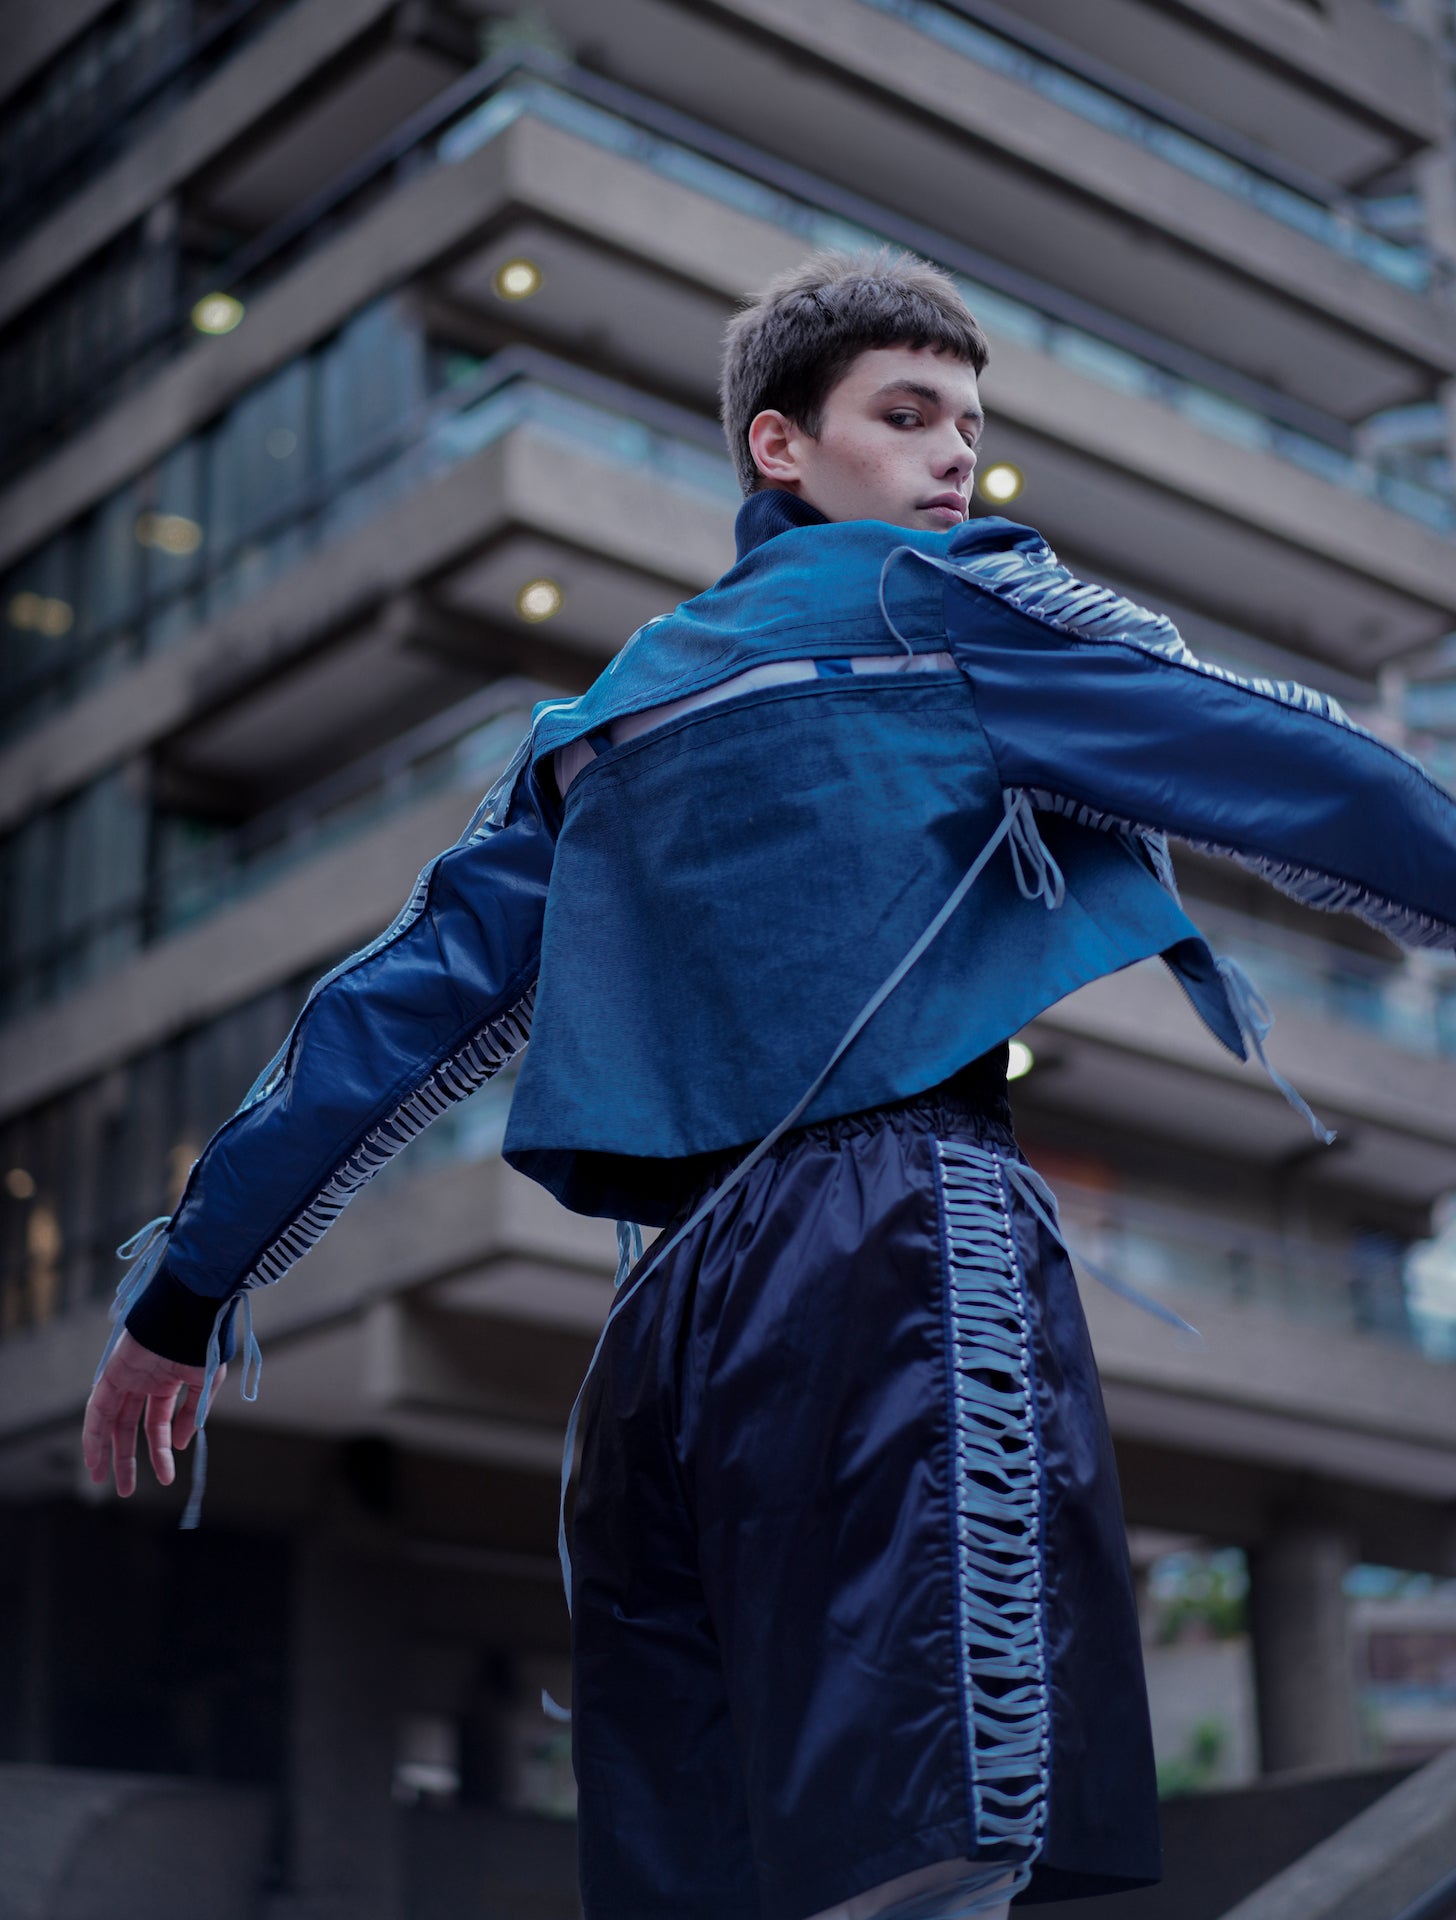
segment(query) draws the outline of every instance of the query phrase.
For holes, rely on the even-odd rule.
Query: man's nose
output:
[[[957,479],[966,477],[973,471],[976,463],[976,451],[957,434],[944,450],[942,472],[947,477],[954,475]]]

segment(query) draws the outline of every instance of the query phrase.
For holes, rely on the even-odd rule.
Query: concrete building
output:
[[[568,1736],[537,1704],[567,1694],[568,1623],[555,1558],[556,1482],[565,1417],[611,1293],[612,1228],[566,1215],[496,1158],[510,1086],[494,1082],[391,1167],[257,1314],[266,1360],[257,1404],[217,1403],[204,1527],[176,1533],[184,1488],[98,1505],[80,1482],[78,1427],[126,1234],[171,1204],[196,1152],[280,1040],[313,977],[387,923],[425,858],[456,836],[543,688],[582,688],[638,623],[709,584],[730,560],[736,491],[713,411],[719,335],[735,300],[818,244],[904,243],[957,273],[992,339],[984,463],[1070,564],[1167,610],[1208,658],[1312,682],[1456,775],[1456,290],[1451,15],[1437,0],[714,0],[548,0],[517,15],[466,0],[0,0],[0,1435],[0,1621],[15,1658],[0,1668],[0,1790],[63,1811],[30,1827],[36,1886],[80,1858],[102,1887],[141,1886],[147,1832],[176,1873],[228,1874],[213,1910],[305,1920],[576,1912]],[[1245,1548],[1262,1769],[1348,1765],[1359,1752],[1343,1577],[1356,1563],[1456,1574],[1456,1274],[1431,1209],[1456,1183],[1456,974],[1185,853],[1179,867],[1196,919],[1261,982],[1278,1017],[1273,1056],[1341,1137],[1323,1151],[1262,1077],[1221,1055],[1156,966],[1121,974],[1053,1009],[1024,1037],[1035,1063],[1015,1088],[1019,1129],[1084,1249],[1199,1324],[1202,1353],[1096,1285],[1087,1295],[1135,1543],[1176,1537]]]

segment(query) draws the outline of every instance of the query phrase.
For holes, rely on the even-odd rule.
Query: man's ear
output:
[[[748,429],[749,447],[760,475],[775,485],[797,492],[801,479],[796,445],[802,430],[783,413],[773,409],[765,409],[755,416]]]

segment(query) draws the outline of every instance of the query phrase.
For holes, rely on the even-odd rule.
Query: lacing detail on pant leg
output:
[[[968,1756],[972,1772],[972,1810],[978,1845],[1010,1850],[1017,1864],[1012,1893],[1024,1888],[1044,1840],[1049,1772],[1050,1714],[1043,1626],[1042,1479],[1033,1396],[1034,1380],[1025,1286],[1011,1228],[1009,1197],[999,1155],[967,1143],[936,1140],[947,1286],[948,1353],[954,1409],[956,1585]]]

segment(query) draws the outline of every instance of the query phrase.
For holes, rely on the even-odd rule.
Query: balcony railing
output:
[[[16,862],[5,962],[0,974],[0,1020],[21,1015],[72,990],[159,940],[164,940],[268,886],[304,861],[313,859],[432,794],[459,785],[485,792],[526,729],[533,700],[550,691],[518,678],[492,684],[323,781],[232,830],[164,813],[149,821],[145,804],[134,804],[131,821],[122,821],[114,780],[104,780],[87,796],[101,804],[82,808],[80,828],[101,831],[110,815],[110,859],[91,865],[92,900],[48,939],[26,938],[39,900],[32,860]],[[64,870],[82,865],[68,847],[59,863]]]
[[[945,6],[934,0],[860,0],[982,67],[1029,88],[1044,98],[1254,208],[1394,284],[1420,293],[1451,276],[1450,263],[1435,260],[1427,247],[1395,243],[1369,223],[1354,200],[1336,195],[1289,163],[1138,84],[1016,18],[1010,10],[961,0]],[[985,23],[994,18],[1000,31]]]
[[[1078,1184],[1054,1178],[1073,1246],[1129,1284],[1156,1296],[1165,1289],[1192,1290],[1233,1304],[1248,1303],[1292,1320],[1374,1335],[1440,1360],[1456,1360],[1456,1225],[1412,1249],[1380,1233],[1319,1242],[1191,1208]],[[189,848],[174,847],[149,880],[152,939],[179,934],[431,795],[455,788],[482,793],[506,762],[543,687],[514,677],[495,683],[246,825]],[[1194,904],[1194,913],[1226,950],[1248,957],[1263,987],[1280,991],[1270,960],[1281,951],[1299,960],[1301,995],[1312,978],[1336,981],[1329,1017],[1372,1027],[1388,1039],[1456,1050],[1456,1020],[1410,1025],[1398,999],[1369,997],[1373,979],[1356,956],[1274,930],[1280,949],[1242,916]],[[388,1176],[389,1182],[498,1151],[511,1095],[508,1076],[453,1109]],[[27,1323],[34,1273],[46,1270],[47,1254],[22,1236],[11,1250],[18,1325]],[[90,1272],[103,1258],[107,1221],[69,1251]],[[29,1151],[18,1135],[12,1145],[22,1169]],[[77,1282],[77,1298],[89,1297],[90,1282]],[[1352,977],[1365,983],[1360,992],[1346,991]],[[1384,1025],[1371,1017],[1372,1007],[1383,1008]]]
[[[95,973],[264,883],[284,867],[462,771],[460,755],[486,752],[479,742],[458,744],[481,719],[470,702],[428,727],[405,734],[382,754],[379,777],[358,788],[359,768],[232,833],[160,816],[152,833],[153,865],[147,873],[139,852],[128,862],[113,854],[95,873],[94,836],[120,832],[117,796],[95,792],[99,807],[80,806],[74,854],[38,838],[47,816],[28,821],[0,849],[0,890],[8,879],[15,904],[0,935],[0,1019],[13,1017],[87,982]],[[423,481],[446,471],[522,425],[610,461],[729,505],[740,497],[727,456],[716,449],[717,431],[663,402],[651,405],[654,423],[622,410],[626,391],[528,348],[506,348],[418,412],[356,468],[354,485],[319,498],[313,511],[285,503],[275,525],[252,530],[244,570],[237,554],[221,553],[216,574],[233,604],[309,551],[356,527]],[[37,868],[54,864],[95,889],[95,911],[69,903],[71,889],[45,884]],[[49,933],[36,930],[41,907],[58,922]],[[102,635],[97,645],[114,651],[116,636]],[[487,705],[498,696],[488,688],[479,698]],[[90,790],[63,805],[86,803]],[[270,570],[269,541],[279,543]]]
[[[1020,340],[1101,384],[1167,405],[1208,432],[1298,466],[1331,484],[1375,500],[1444,534],[1456,527],[1456,508],[1448,495],[1388,472],[1354,452],[1352,431],[1334,419],[1320,419],[1322,435],[1309,430],[1318,414],[1215,366],[1141,331],[1100,316],[1065,296],[1040,288],[1040,302],[1008,289],[1014,277],[941,235],[908,230],[899,218],[836,190],[833,196],[846,210],[837,213],[699,153],[557,85],[529,82],[504,88],[450,129],[439,142],[440,158],[457,162],[529,112],[756,217],[786,228],[813,244],[857,249],[900,240],[955,270],[962,292],[992,336]]]
[[[717,426],[701,417],[524,345],[504,349],[485,361],[452,355],[442,390],[411,406],[416,375],[394,361],[410,345],[386,327],[355,370],[378,365],[369,431],[358,431],[364,409],[352,408],[345,451],[336,458],[304,445],[315,409],[291,379],[310,365],[307,357],[268,382],[271,407],[243,395],[215,432],[173,449],[140,494],[128,486],[0,583],[0,617],[8,628],[0,642],[0,739],[31,726],[48,712],[262,591],[285,569],[336,540],[511,430],[525,423],[732,506],[741,498]],[[136,541],[146,546],[144,579],[121,590],[116,552],[133,553]],[[247,463],[269,469],[267,488],[239,478]],[[406,396],[400,412],[383,397],[392,383]],[[234,497],[241,491],[258,498],[245,510]],[[338,385],[338,371],[326,370],[325,383]]]
[[[1384,960],[1341,944],[1193,900],[1189,911],[1219,949],[1247,966],[1262,991],[1277,1001],[1282,998],[1317,1018],[1365,1030],[1398,1049],[1432,1058],[1456,1058],[1456,956],[1426,950]]]
[[[1154,1298],[1172,1292],[1258,1308],[1294,1322],[1372,1336],[1444,1362],[1456,1361],[1456,1248],[1431,1255],[1432,1242],[1412,1249],[1385,1234],[1369,1233],[1323,1241],[1252,1225],[1243,1220],[1114,1190],[1103,1190],[1053,1177],[1063,1225],[1073,1249],[1114,1277]]]
[[[514,677],[493,683],[326,779],[235,829],[178,848],[153,877],[152,938],[164,939],[268,886],[302,862],[313,859],[435,793],[464,785],[483,794],[503,769],[528,726],[533,703],[559,691]]]
[[[1325,412],[1065,291],[623,86],[526,50],[494,57],[458,80],[324,190],[230,256],[204,288],[199,282],[179,298],[164,328],[176,352],[195,338],[187,317],[202,291],[225,291],[245,303],[318,247],[395,181],[416,175],[423,166],[458,163],[528,113],[808,241],[859,248],[890,242],[937,261],[958,277],[989,331],[1036,346],[1103,384],[1165,404],[1221,438],[1259,450],[1446,534],[1456,525],[1450,493],[1414,481],[1357,452],[1355,429]],[[94,408],[121,370],[105,368],[85,403]]]
[[[200,10],[179,0],[128,0],[66,48],[8,104],[0,126],[0,248],[8,247],[117,155],[161,110],[196,91],[221,65],[297,0],[229,0]]]

